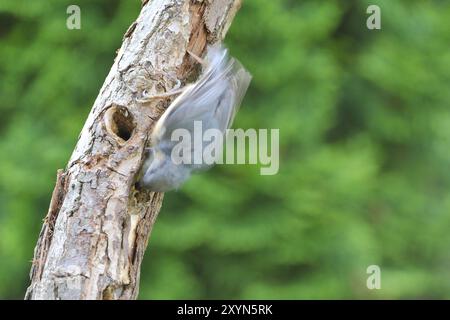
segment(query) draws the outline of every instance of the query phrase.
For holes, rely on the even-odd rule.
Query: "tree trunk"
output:
[[[43,225],[35,250],[32,268],[30,273],[31,283],[26,294],[26,299],[135,299],[138,294],[140,266],[152,228],[162,204],[163,194],[137,190],[135,184],[143,158],[143,151],[155,120],[162,114],[171,99],[155,99],[146,103],[137,102],[144,92],[150,95],[166,92],[186,83],[188,77],[194,75],[196,63],[185,51],[189,50],[198,55],[202,55],[206,45],[222,40],[240,4],[240,0],[145,0],[138,18],[130,27],[124,36],[122,46],[93,106],[80,135],[77,144],[65,170],[59,170],[48,213]]]

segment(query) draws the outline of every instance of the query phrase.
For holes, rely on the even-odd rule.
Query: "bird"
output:
[[[251,75],[238,60],[230,56],[226,47],[220,44],[207,46],[205,58],[203,59],[189,52],[203,67],[197,80],[181,88],[181,93],[169,106],[156,123],[150,135],[150,147],[145,149],[143,162],[138,183],[138,187],[157,192],[165,192],[179,188],[193,174],[210,168],[213,164],[202,161],[180,161],[180,149],[185,151],[181,157],[183,159],[202,159],[202,149],[211,143],[216,143],[215,147],[221,147],[221,139],[216,139],[212,142],[208,141],[202,141],[196,144],[193,140],[195,128],[200,124],[203,132],[210,129],[215,130],[224,137],[226,130],[230,128],[252,79]],[[190,135],[190,139],[185,139],[181,142],[173,137],[178,132]]]

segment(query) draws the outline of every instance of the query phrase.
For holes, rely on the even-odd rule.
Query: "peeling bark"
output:
[[[125,33],[122,45],[81,132],[76,146],[65,170],[59,170],[48,213],[38,240],[30,273],[31,283],[26,294],[26,299],[135,299],[138,295],[140,267],[152,227],[162,204],[163,194],[135,189],[135,184],[143,159],[143,151],[155,120],[162,114],[171,99],[161,99],[143,103],[135,101],[144,93],[152,95],[167,92],[179,85],[183,85],[195,74],[194,62],[185,52],[189,50],[201,56],[207,44],[222,40],[240,4],[240,0],[153,0],[144,2],[140,15]]]

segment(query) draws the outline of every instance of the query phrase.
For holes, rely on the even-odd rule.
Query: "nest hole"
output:
[[[105,124],[108,131],[112,134],[124,141],[128,141],[132,136],[135,128],[135,124],[133,118],[131,114],[126,107],[120,106],[114,106],[109,108],[105,115]]]

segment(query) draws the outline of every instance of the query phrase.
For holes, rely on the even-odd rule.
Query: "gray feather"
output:
[[[206,63],[198,80],[194,83],[186,86],[184,90],[172,103],[156,124],[151,135],[152,155],[147,158],[143,170],[144,174],[140,182],[142,186],[154,191],[167,191],[179,187],[184,181],[188,179],[192,171],[207,168],[207,165],[198,165],[174,164],[171,159],[171,151],[177,142],[171,141],[172,132],[177,129],[187,129],[193,137],[194,121],[201,121],[203,130],[212,129],[218,129],[224,134],[226,129],[230,128],[251,80],[251,76],[238,61],[228,55],[228,50],[221,46],[210,46],[205,59]],[[192,157],[195,150],[191,149]]]

